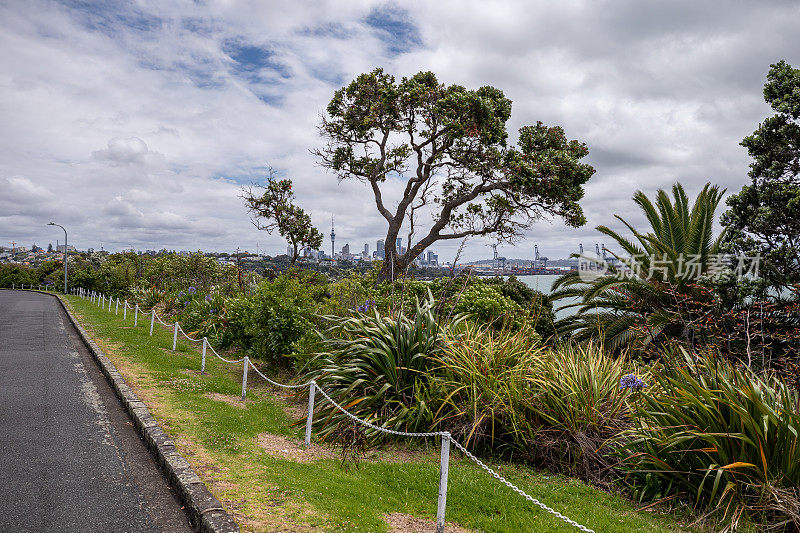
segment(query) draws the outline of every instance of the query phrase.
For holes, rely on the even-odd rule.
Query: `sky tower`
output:
[[[335,237],[334,220],[332,215],[331,228],[331,235],[330,233],[332,249],[331,258],[333,259],[335,256]]]

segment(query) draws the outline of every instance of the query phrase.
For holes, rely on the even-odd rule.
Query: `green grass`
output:
[[[344,468],[339,460],[327,459],[304,463],[272,457],[259,447],[256,437],[264,432],[299,440],[302,427],[292,425],[293,420],[286,414],[284,400],[275,396],[254,372],[250,372],[246,408],[207,398],[209,392],[240,396],[242,365],[227,365],[209,354],[205,376],[199,376],[200,355],[196,345],[179,340],[177,353],[171,353],[172,332],[157,326],[152,337],[148,336],[149,320],[140,315],[139,328],[134,328],[131,314],[126,321],[77,297],[69,296],[65,299],[80,321],[131,384],[214,493],[230,509],[245,531],[301,530],[370,532],[388,531],[383,515],[396,511],[428,519],[435,519],[439,469],[437,443],[433,442],[426,453],[413,454],[414,459],[387,461],[363,461],[356,467]],[[664,532],[689,529],[682,518],[675,515],[636,511],[634,505],[615,495],[599,491],[577,480],[541,473],[519,465],[492,463],[504,476],[537,499],[597,532]],[[535,531],[540,532],[577,531],[506,488],[454,449],[451,456],[447,510],[447,519],[469,529],[497,532]]]

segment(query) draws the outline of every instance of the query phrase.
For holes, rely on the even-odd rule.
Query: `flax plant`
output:
[[[800,447],[797,440],[800,427],[800,394],[773,377],[761,377],[748,369],[711,356],[693,358],[684,351],[678,360],[667,360],[656,376],[656,388],[642,393],[642,402],[637,410],[636,427],[623,437],[629,441],[621,450],[626,478],[641,502],[680,496],[690,499],[698,510],[727,522],[727,528],[735,529],[742,516],[775,528],[800,530]]]
[[[436,414],[436,425],[449,431],[473,448],[516,455],[530,462],[557,472],[571,473],[596,483],[610,480],[609,439],[629,426],[631,391],[621,388],[620,382],[631,366],[624,358],[612,358],[597,345],[546,347],[528,324],[516,331],[498,330],[466,323],[457,334],[448,338],[446,348],[436,356],[433,396],[441,399]]]
[[[435,319],[433,298],[417,303],[412,318],[402,314],[395,318],[381,316],[376,309],[351,318],[327,317],[337,325],[330,329],[326,342],[330,350],[316,355],[308,364],[313,369],[307,377],[313,378],[342,406],[363,419],[387,429],[406,431],[427,431],[432,424],[432,413],[425,399],[432,356],[442,349],[444,332]],[[318,402],[315,417],[319,435],[323,438],[332,436],[341,421],[349,422],[348,418],[328,402]],[[386,436],[369,428],[366,432],[370,440],[377,440]]]

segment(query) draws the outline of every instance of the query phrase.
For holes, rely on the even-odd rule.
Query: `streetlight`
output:
[[[51,222],[46,225],[57,226],[64,230],[65,235],[64,248],[65,246],[64,255],[64,294],[67,294],[67,287],[68,251],[67,244],[68,246],[67,237],[67,230],[61,225]]]

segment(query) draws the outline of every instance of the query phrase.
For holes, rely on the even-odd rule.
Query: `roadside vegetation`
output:
[[[179,341],[176,353],[171,352],[172,332],[156,326],[153,337],[148,336],[149,322],[142,319],[135,328],[130,313],[127,321],[78,297],[67,296],[68,305],[157,418],[207,484],[246,531],[330,531],[371,532],[390,531],[390,525],[412,515],[422,527],[432,528],[435,519],[439,469],[439,453],[437,441],[398,441],[367,449],[355,462],[318,435],[310,451],[301,449],[305,402],[283,394],[251,374],[247,402],[241,402],[241,365],[229,365],[213,357],[207,358],[206,375],[200,375],[200,353],[192,342]],[[525,491],[598,531],[641,531],[646,532],[693,531],[690,517],[667,512],[663,507],[638,513],[635,505],[616,493],[601,490],[574,478],[537,469],[520,462],[498,457],[486,461]],[[497,482],[469,460],[452,451],[450,464],[447,515],[449,532],[457,525],[463,530],[505,532],[529,531],[566,532],[565,523],[542,511]]]

